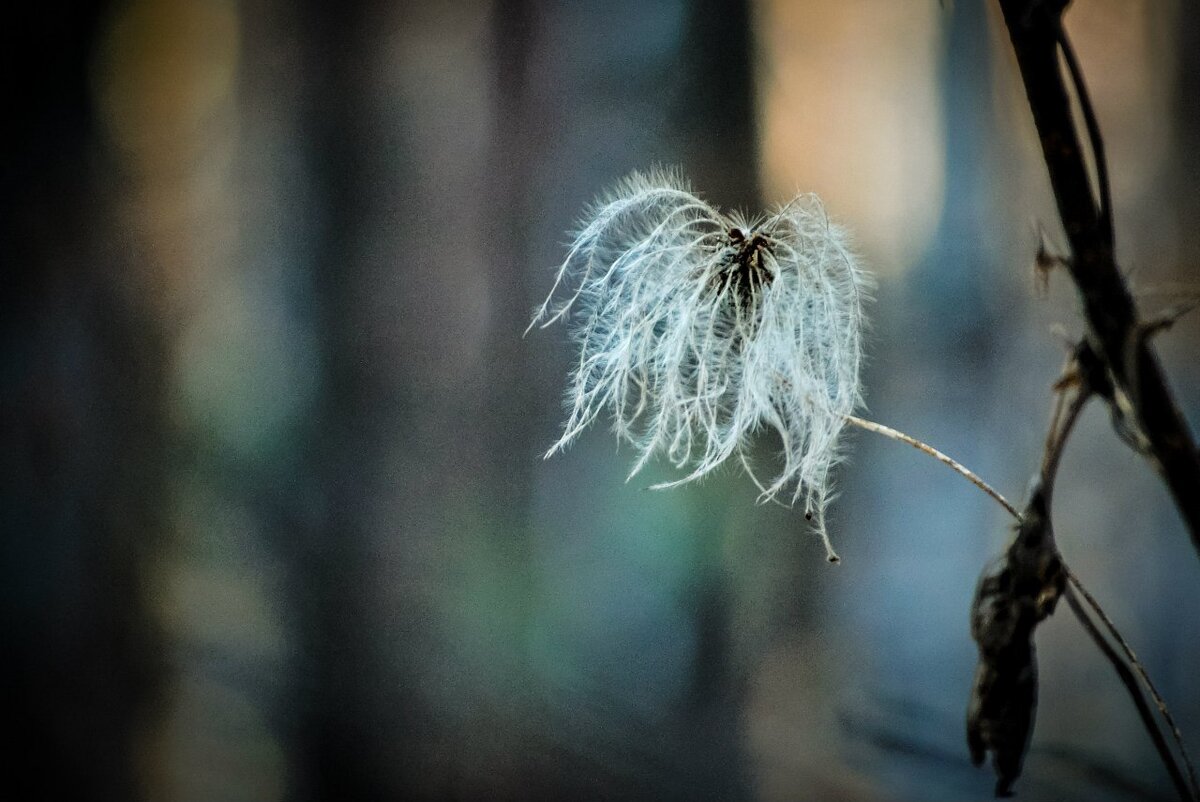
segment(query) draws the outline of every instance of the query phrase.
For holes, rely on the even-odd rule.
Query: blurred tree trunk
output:
[[[758,176],[760,164],[757,96],[754,67],[755,49],[754,21],[749,0],[694,0],[689,4],[686,37],[679,67],[684,77],[672,107],[671,122],[678,133],[682,160],[695,185],[723,206],[757,213],[763,203]]]
[[[600,97],[568,97],[565,110],[555,105],[554,86],[531,83],[548,54],[564,53],[553,15],[582,11],[518,1],[492,5],[484,67],[491,73],[490,108],[479,105],[473,64],[455,60],[470,43],[481,5],[410,8],[397,20],[381,3],[331,11],[311,2],[304,7],[304,60],[311,87],[304,117],[317,248],[315,274],[323,310],[325,397],[314,464],[323,487],[326,526],[310,545],[299,571],[312,591],[304,604],[310,716],[302,726],[303,763],[316,797],[517,795],[552,790],[570,795],[622,790],[671,795],[689,789],[741,788],[738,685],[729,668],[729,595],[721,561],[720,523],[698,533],[695,627],[700,640],[689,711],[654,734],[626,732],[650,765],[665,756],[675,769],[627,776],[594,757],[567,757],[540,707],[525,653],[527,630],[537,596],[536,555],[528,518],[538,446],[532,434],[542,390],[532,382],[534,345],[520,339],[533,300],[528,283],[555,242],[544,243],[538,204],[556,193],[547,170],[572,110]],[[757,158],[747,3],[705,1],[688,6],[684,41],[673,64],[664,133],[670,157],[708,183],[717,201],[757,208]],[[490,110],[489,149],[480,155],[456,136]],[[623,156],[646,164],[660,157],[631,147]],[[396,53],[406,55],[405,74],[390,75]]]
[[[384,11],[379,3],[361,2],[337,5],[310,1],[301,5],[300,57],[305,87],[300,115],[309,204],[302,212],[313,247],[311,255],[322,375],[309,468],[318,488],[321,524],[300,547],[297,586],[303,659],[300,666],[299,766],[307,799],[398,799],[398,790],[390,781],[383,751],[392,747],[397,728],[413,725],[393,714],[410,682],[403,674],[389,675],[379,655],[381,633],[374,630],[374,575],[368,522],[369,494],[382,465],[379,431],[384,402],[376,393],[379,381],[371,372],[376,365],[367,345],[372,310],[363,304],[374,267],[363,254],[379,202],[387,196],[374,164],[386,133],[377,127],[366,89],[372,60],[377,56],[379,31],[370,22]]]
[[[722,206],[758,214],[763,206],[759,175],[757,87],[754,78],[754,28],[749,0],[694,0],[690,5],[680,68],[685,76],[681,93],[673,106],[671,120],[679,134],[684,168],[699,189]],[[718,521],[718,525],[695,532],[699,545],[693,610],[697,637],[697,649],[690,686],[689,734],[698,740],[694,752],[702,763],[717,759],[726,762],[721,796],[744,794],[741,760],[734,759],[742,749],[736,739],[745,688],[736,673],[732,624],[734,600],[723,546],[726,524]],[[797,530],[803,530],[803,516],[797,516]]]
[[[139,799],[143,793],[140,759],[147,712],[163,677],[158,638],[145,613],[146,559],[162,536],[164,488],[163,337],[158,323],[122,281],[129,264],[107,236],[113,225],[105,200],[112,172],[101,157],[88,70],[108,4],[92,3],[63,8],[22,3],[5,23],[5,124],[0,131],[0,268],[5,276],[4,313],[0,315],[0,463],[4,480],[0,484],[0,591],[5,617],[1,625],[0,683],[5,689],[5,728],[8,732],[3,785],[12,799]]]

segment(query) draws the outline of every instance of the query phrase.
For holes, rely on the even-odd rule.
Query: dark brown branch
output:
[[[1191,794],[1190,799],[1195,800],[1200,799],[1200,787],[1195,768],[1189,756],[1180,730],[1165,701],[1151,679],[1146,669],[1114,623],[1095,598],[1072,572],[1064,566],[1071,590],[1079,595],[1104,626],[1110,636],[1119,648],[1129,666],[1138,676],[1171,734],[1187,773]]]
[[[1047,507],[1051,502],[1058,469],[1069,436],[1082,411],[1092,394],[1089,388],[1085,385],[1074,394],[1068,404],[1065,400],[1066,392],[1062,392],[1058,395],[1041,467],[1041,483],[1046,495]]]
[[[1060,64],[1060,52],[1065,55],[1088,126],[1102,192],[1107,193],[1103,146],[1094,115],[1061,23],[1068,0],[999,0],[1021,72],[1060,215],[1072,251],[1067,265],[1081,297],[1088,328],[1088,341],[1114,386],[1109,403],[1117,427],[1135,435],[1132,441],[1148,457],[1168,487],[1200,555],[1200,457],[1190,431],[1171,394],[1156,355],[1138,320],[1135,304],[1116,263],[1106,198],[1095,199]]]
[[[1066,445],[1087,401],[1095,394],[1106,399],[1113,391],[1086,341],[1078,345],[1055,387],[1057,392],[1039,473],[1025,511],[1018,515],[1017,535],[1002,559],[983,571],[972,607],[972,633],[980,653],[968,711],[967,734],[973,762],[979,765],[990,752],[997,779],[996,796],[1009,796],[1021,770],[1033,728],[1037,699],[1037,665],[1032,636],[1039,623],[1053,611],[1060,596],[1067,591],[1072,611],[1116,669],[1135,704],[1173,782],[1179,787],[1183,774],[1156,721],[1145,713],[1148,709],[1135,679],[1141,679],[1173,736],[1191,783],[1182,787],[1181,799],[1198,802],[1196,775],[1176,723],[1140,661],[1111,619],[1062,559],[1054,540],[1050,508],[1056,477]],[[1071,591],[1082,596],[1119,646],[1119,652],[1106,641]]]
[[[1190,783],[1181,798],[1196,802],[1198,793],[1195,773],[1177,724],[1146,670],[1116,625],[1064,561],[1061,568],[1070,586],[1067,590],[1070,609],[1116,669],[1141,715],[1145,704],[1141,692],[1131,678],[1140,679],[1170,731],[1184,763]],[[1103,376],[1096,376],[1095,363],[1087,343],[1083,342],[1074,350],[1074,357],[1057,385],[1063,388],[1058,396],[1052,417],[1040,474],[1040,484],[1046,494],[1047,516],[1059,465],[1068,440],[1081,412],[1092,395],[1107,393],[1106,386],[1097,394],[1092,382],[1105,382]],[[1163,736],[1155,721],[1142,715],[1143,722],[1174,782],[1182,775],[1178,763],[1163,743]],[[1071,594],[1078,593],[1104,625],[1120,650],[1110,648],[1076,599]],[[1066,403],[1067,387],[1073,384],[1076,388],[1070,402]]]
[[[1150,734],[1153,742],[1162,760],[1181,799],[1195,801],[1195,797],[1169,748],[1158,724],[1138,685],[1132,670],[1114,649],[1092,621],[1078,600],[1072,587],[1068,586],[1064,594],[1070,607],[1096,645],[1110,662],[1133,700],[1136,708],[1145,728]]]
[[[1113,236],[1111,194],[1105,150],[1098,123],[1074,49],[1065,33],[1059,38],[1064,60],[1083,114],[1097,176],[1098,207],[1102,232],[1111,243]]]
[[[1072,363],[1066,375],[1073,377],[1074,393],[1065,385],[1057,395],[1048,432],[1042,466],[1024,511],[1014,515],[1018,521],[1016,536],[1001,559],[986,568],[979,580],[971,610],[972,636],[978,646],[979,656],[967,716],[967,740],[973,762],[979,766],[990,753],[996,778],[995,794],[999,797],[1011,796],[1012,787],[1020,775],[1032,733],[1037,705],[1038,673],[1033,636],[1038,624],[1053,612],[1069,574],[1056,545],[1049,509],[1058,465],[1072,429],[1091,392]],[[1059,384],[1068,385],[1065,377]]]

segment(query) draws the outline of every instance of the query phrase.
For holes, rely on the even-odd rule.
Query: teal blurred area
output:
[[[644,489],[673,475],[661,464],[626,482],[631,458],[599,424],[564,455],[540,457],[558,435],[571,346],[562,328],[521,336],[586,205],[631,169],[677,164],[713,203],[750,211],[812,189],[849,230],[877,278],[865,385],[869,416],[936,444],[1018,500],[1038,463],[1066,339],[1082,331],[1072,287],[1058,274],[1040,291],[1032,269],[1041,225],[1051,248],[1064,244],[999,12],[984,1],[766,0],[355,2],[256,0],[97,0],[64,5],[17,3],[4,27],[0,186],[0,644],[6,739],[0,799],[241,800],[560,799],[988,800],[992,777],[968,762],[963,721],[976,655],[967,617],[977,575],[1011,534],[1003,512],[948,471],[893,442],[851,433],[829,525],[843,564],[831,567],[799,511],[755,504],[755,487],[736,471],[668,492]],[[1066,16],[1108,140],[1120,261],[1149,313],[1200,293],[1200,10],[1190,3],[1079,0]],[[1171,706],[1194,753],[1200,751],[1200,561],[1154,472],[1114,436],[1105,411],[1089,408],[1066,455],[1054,510],[1063,555],[1120,624]],[[1065,610],[1038,631],[1042,699],[1020,796],[1028,800],[1172,799],[1171,786],[1116,677]],[[1200,423],[1200,322],[1185,317],[1157,344],[1186,417]]]

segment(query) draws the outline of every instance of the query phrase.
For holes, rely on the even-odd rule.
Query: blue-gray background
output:
[[[852,432],[829,527],[844,563],[831,568],[797,512],[755,505],[750,481],[733,472],[674,492],[643,491],[664,469],[624,484],[630,459],[600,427],[547,463],[538,456],[557,436],[569,351],[561,328],[520,339],[583,206],[629,170],[679,164],[712,202],[755,210],[796,190],[818,190],[878,276],[865,382],[869,416],[934,442],[1018,500],[1037,463],[1066,338],[1081,331],[1073,294],[1060,274],[1041,292],[1032,267],[1041,222],[1051,249],[1062,242],[1017,75],[994,7],[961,1],[386,2],[125,0],[14,6],[5,25],[0,221],[4,311],[0,319],[0,593],[7,749],[0,783],[21,798],[190,800],[453,799],[988,799],[991,777],[968,764],[962,725],[975,657],[966,616],[977,574],[1010,534],[1003,512],[942,467],[893,442]],[[1080,0],[1067,16],[1109,140],[1121,260],[1151,312],[1200,290],[1200,13],[1192,3]],[[1153,472],[1114,437],[1100,408],[1089,409],[1066,455],[1055,511],[1061,549],[1143,656],[1195,750],[1200,748],[1200,562]],[[1170,799],[1170,788],[1121,686],[1064,610],[1038,632],[1042,701],[1022,799]],[[1160,339],[1164,362],[1189,420],[1200,421],[1200,326],[1188,319]]]

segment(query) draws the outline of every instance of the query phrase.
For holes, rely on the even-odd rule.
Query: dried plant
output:
[[[1111,199],[1104,145],[1079,65],[1061,20],[1067,1],[1000,0],[1070,248],[1064,257],[1040,247],[1036,262],[1043,278],[1054,268],[1067,269],[1080,291],[1088,327],[1060,380],[1041,468],[1023,511],[951,457],[908,435],[857,416],[865,276],[814,196],[803,196],[755,221],[722,213],[697,197],[678,176],[668,173],[634,174],[591,210],[561,266],[554,287],[529,327],[551,324],[575,311],[579,358],[567,391],[568,421],[547,457],[565,447],[607,409],[616,434],[639,452],[631,477],[658,453],[688,474],[664,487],[701,478],[735,454],[767,498],[803,499],[834,561],[823,519],[840,430],[848,423],[913,446],[959,473],[1000,504],[1016,521],[1016,535],[1003,557],[983,571],[972,606],[970,623],[980,653],[966,721],[968,746],[974,763],[992,756],[997,796],[1011,795],[1031,742],[1039,692],[1034,632],[1062,598],[1120,677],[1181,799],[1200,801],[1200,781],[1174,717],[1129,643],[1057,550],[1050,501],[1063,449],[1083,407],[1093,396],[1108,403],[1120,437],[1153,461],[1200,550],[1200,452],[1166,382],[1149,340],[1189,308],[1186,304],[1152,319],[1141,319],[1115,257]],[[748,442],[763,428],[775,429],[782,442],[782,468],[768,487],[756,479],[746,452]],[[1072,101],[1077,105],[1089,148],[1084,149]]]
[[[1107,373],[1093,367],[1099,360],[1087,342],[1077,348],[1059,390],[1039,482],[1024,513],[968,468],[931,446],[891,427],[858,417],[864,298],[869,281],[815,195],[804,195],[754,221],[721,212],[696,196],[678,174],[656,172],[631,175],[590,211],[569,250],[550,293],[528,328],[577,315],[572,331],[580,352],[565,395],[569,414],[562,436],[546,453],[547,458],[566,447],[607,409],[616,435],[639,452],[630,478],[660,453],[687,475],[652,487],[665,488],[701,478],[735,455],[761,491],[760,499],[805,500],[806,513],[823,539],[830,561],[837,561],[823,522],[840,432],[847,423],[912,446],[954,470],[996,501],[1018,522],[1017,535],[1005,558],[982,576],[972,608],[972,633],[981,649],[968,718],[968,744],[976,764],[992,753],[999,796],[1008,795],[1019,774],[1032,732],[1038,686],[1032,633],[1063,596],[1120,675],[1183,799],[1200,799],[1200,787],[1174,719],[1125,639],[1059,554],[1052,535],[1049,500],[1062,450],[1082,407],[1091,396],[1112,393]],[[781,469],[768,487],[755,477],[746,448],[755,435],[769,427],[782,441]],[[1157,707],[1180,754],[1178,762],[1137,687],[1140,681]],[[1090,619],[1102,620],[1115,646]],[[1062,392],[1076,390],[1069,406]]]
[[[567,446],[606,409],[612,416],[614,433],[638,452],[630,478],[660,454],[687,475],[653,487],[668,487],[696,480],[736,456],[761,491],[760,500],[776,499],[791,504],[803,497],[806,512],[829,547],[824,518],[839,433],[858,404],[864,293],[868,280],[848,246],[843,231],[829,221],[817,196],[803,195],[755,220],[723,213],[696,196],[677,174],[659,171],[632,175],[589,211],[563,263],[552,291],[530,324],[545,326],[573,314],[578,318],[571,329],[580,351],[566,394],[569,413],[562,436],[547,452],[547,458]],[[776,431],[781,441],[781,467],[768,485],[756,477],[747,450],[754,435],[765,428]]]

